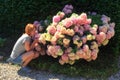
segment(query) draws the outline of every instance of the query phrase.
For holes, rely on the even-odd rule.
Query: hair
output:
[[[29,36],[31,33],[35,28],[35,26],[34,25],[29,23],[29,24],[26,25],[25,30],[25,34],[26,32]]]

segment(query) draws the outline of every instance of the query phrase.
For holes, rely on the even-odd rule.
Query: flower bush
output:
[[[90,14],[92,13],[87,14],[87,13],[76,14],[78,13],[72,13],[73,7],[72,5],[66,5],[63,10],[58,12],[52,19],[52,23],[46,28],[46,32],[42,33],[39,39],[40,42],[47,46],[47,50],[46,51],[47,55],[51,56],[54,58],[59,58],[59,63],[62,65],[66,63],[73,64],[74,64],[76,60],[84,59],[87,61],[96,60],[97,56],[98,58],[99,48],[101,46],[106,46],[109,42],[109,41],[115,34],[115,29],[114,31],[115,24],[114,22],[110,22],[110,17],[109,17],[105,15],[101,15],[94,13]]]

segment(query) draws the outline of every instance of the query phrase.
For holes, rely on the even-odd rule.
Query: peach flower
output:
[[[65,13],[64,12],[61,12],[57,14],[59,15],[61,19],[65,16]]]
[[[96,36],[96,40],[100,43],[102,43],[106,38],[106,34],[103,32],[101,32]]]
[[[56,43],[57,39],[54,35],[51,39],[51,42],[54,46]]]
[[[59,63],[62,65],[66,64],[65,63],[62,59],[59,59]]]

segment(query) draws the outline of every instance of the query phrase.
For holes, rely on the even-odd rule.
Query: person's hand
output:
[[[37,43],[39,42],[39,39],[34,39],[34,42]]]

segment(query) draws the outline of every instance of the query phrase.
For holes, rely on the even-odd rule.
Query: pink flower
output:
[[[96,60],[97,56],[98,53],[94,50],[91,52],[91,58],[94,60]]]
[[[40,34],[38,33],[35,34],[35,39],[38,39],[40,36]]]
[[[65,53],[70,53],[72,51],[72,47],[68,47],[65,51]]]
[[[54,35],[52,34],[55,34],[56,30],[56,27],[51,25],[52,26],[48,26],[47,30],[50,34]]]
[[[92,28],[90,29],[90,33],[91,33],[96,36],[97,32],[94,28]]]
[[[56,51],[54,47],[52,46],[47,46],[48,48],[48,52],[50,55],[55,54]]]
[[[69,18],[65,18],[67,19],[63,20],[63,25],[67,28],[68,28],[73,25],[73,23],[71,19]]]
[[[91,19],[87,19],[85,23],[86,24],[91,24],[92,20]]]
[[[53,35],[58,39],[60,35],[60,32],[57,32]]]
[[[83,47],[83,51],[86,52],[88,52],[89,48],[89,47],[86,43]]]
[[[67,55],[66,53],[62,55],[61,58],[63,61],[67,63],[69,59],[68,57],[68,53]]]
[[[79,57],[79,58],[83,58],[83,51],[81,49],[76,51],[76,55],[80,56]]]
[[[110,28],[108,32],[107,33],[106,37],[107,39],[111,39],[115,34],[115,32],[113,28]]]
[[[84,30],[87,31],[90,29],[90,25],[86,24],[85,26],[84,24]]]
[[[77,24],[82,25],[85,23],[86,19],[82,18],[79,16],[77,18]]]
[[[83,44],[84,44],[88,41],[87,40],[86,36],[83,36],[82,39]]]
[[[78,19],[74,17],[71,18],[71,19],[74,25],[76,25],[78,23]]]
[[[75,32],[78,32],[79,31],[79,27],[77,26],[75,26],[74,29]]]
[[[82,18],[86,20],[87,18],[87,14],[85,13],[83,13],[79,16]]]
[[[83,30],[79,30],[78,32],[79,32],[82,37],[83,34]]]
[[[60,17],[61,16],[57,15],[53,17],[53,22],[58,23],[60,21]]]

